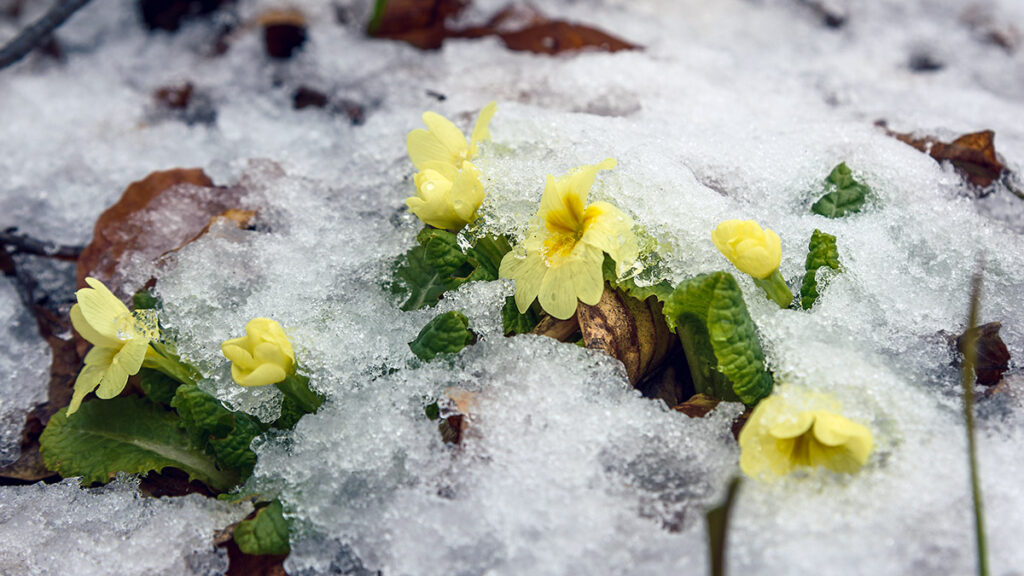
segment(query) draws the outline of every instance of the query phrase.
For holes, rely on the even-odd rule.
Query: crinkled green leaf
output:
[[[218,400],[200,389],[195,385],[180,385],[171,404],[177,411],[180,417],[181,426],[187,431],[194,443],[201,446],[207,447],[210,437],[225,438],[235,427],[234,413],[224,408]]]
[[[418,245],[399,258],[395,268],[396,283],[393,287],[394,292],[406,296],[401,308],[407,311],[435,305],[443,293],[456,288],[465,282],[497,280],[501,258],[511,248],[504,237],[480,237],[465,252],[459,245],[457,236],[448,231],[425,227],[417,236]]]
[[[708,394],[723,400],[738,399],[750,406],[771,393],[772,379],[765,366],[764,357],[756,329],[747,309],[740,289],[732,275],[726,272],[716,272],[698,276],[680,284],[666,301],[664,311],[668,324],[679,335],[698,392]]]
[[[528,333],[537,325],[540,319],[537,309],[539,306],[536,302],[528,308],[525,314],[520,313],[513,297],[508,297],[505,302],[502,308],[502,315],[504,334],[507,336]]]
[[[851,171],[844,162],[836,166],[825,181],[825,195],[812,205],[812,212],[831,218],[839,218],[851,213],[859,212],[866,203],[870,190],[866,185],[858,182],[854,179]]]
[[[819,296],[819,289],[816,278],[817,272],[821,267],[826,267],[836,271],[840,270],[836,237],[816,229],[813,233],[809,245],[809,251],[805,263],[805,274],[802,281],[801,290],[801,304],[804,309],[810,309]]]
[[[289,536],[289,524],[283,515],[283,508],[279,500],[275,500],[266,506],[258,510],[253,518],[241,521],[235,528],[233,537],[240,550],[244,553],[250,555],[284,555],[290,553]]]
[[[147,398],[165,406],[170,406],[171,402],[180,383],[176,380],[157,370],[148,368],[142,368],[139,373],[140,381],[140,387]]]
[[[178,411],[181,426],[188,433],[194,444],[204,447],[208,452],[214,455],[220,467],[237,471],[243,479],[249,477],[256,462],[256,457],[250,446],[253,439],[265,430],[258,421],[244,413],[232,412],[224,407],[217,399],[193,385],[182,385],[178,389],[171,405]]]
[[[81,476],[83,485],[108,482],[119,472],[142,474],[170,467],[181,469],[197,480],[218,491],[226,491],[236,484],[240,478],[234,472],[218,468],[212,457],[179,426],[179,416],[139,396],[123,396],[107,400],[99,400],[83,403],[78,411],[69,418],[64,408],[53,416],[40,438],[40,449],[47,467],[65,477]]]
[[[456,353],[473,341],[475,336],[468,328],[468,318],[458,311],[450,311],[439,315],[426,324],[414,341],[409,343],[410,348],[417,357],[425,361],[429,361],[441,354],[451,354]]]

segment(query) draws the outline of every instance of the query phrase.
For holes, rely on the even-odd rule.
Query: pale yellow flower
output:
[[[515,300],[520,313],[524,313],[536,298],[545,312],[558,319],[567,319],[575,313],[579,301],[592,306],[598,302],[604,289],[602,267],[605,252],[612,257],[620,271],[631,266],[638,256],[638,250],[631,219],[614,206],[606,202],[597,202],[587,205],[588,194],[598,172],[615,168],[615,159],[608,159],[597,165],[581,167],[560,178],[548,176],[536,219],[531,226],[523,243],[503,257],[498,275],[515,280],[516,285]]]
[[[472,160],[478,153],[478,143],[489,138],[489,124],[496,110],[497,102],[491,102],[481,110],[473,130],[471,138],[468,142],[463,132],[450,121],[442,116],[433,112],[425,112],[422,117],[429,130],[415,129],[407,135],[407,146],[409,157],[418,170],[429,169],[431,163],[447,164],[461,170],[465,161]]]
[[[437,228],[458,231],[475,218],[476,211],[484,200],[484,189],[479,177],[479,171],[469,161],[463,163],[461,170],[443,162],[427,162],[424,169],[414,176],[417,192],[415,196],[406,199],[406,203],[412,212],[424,223]]]
[[[100,280],[91,277],[84,279],[89,286],[76,292],[77,303],[71,307],[70,317],[75,330],[86,340],[94,345],[84,359],[84,365],[75,382],[73,395],[66,414],[70,415],[78,410],[85,396],[95,390],[97,397],[104,399],[113,398],[122,392],[129,377],[139,372],[145,359],[150,341],[159,338],[159,330],[155,316],[151,310],[131,312]]]
[[[223,355],[232,362],[231,373],[235,382],[243,386],[264,386],[281,382],[288,376],[295,373],[295,356],[290,342],[279,322],[266,318],[256,318],[249,321],[246,326],[246,336],[224,341],[221,346]]]
[[[770,229],[762,229],[755,220],[728,220],[720,223],[712,233],[712,237],[717,249],[741,271],[757,279],[765,279],[772,275],[779,268],[781,261],[781,241],[778,235]]]
[[[823,467],[836,472],[853,473],[866,463],[873,449],[873,436],[866,427],[850,420],[838,413],[838,404],[824,397],[814,397],[808,402],[811,406],[798,407],[776,394],[761,401],[754,410],[739,435],[741,469],[750,477],[758,477],[786,475],[798,467]]]

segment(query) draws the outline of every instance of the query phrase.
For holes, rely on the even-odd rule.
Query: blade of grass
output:
[[[711,558],[711,576],[725,576],[725,564],[728,523],[731,509],[735,501],[738,489],[741,483],[741,477],[736,476],[729,483],[724,501],[718,506],[707,511],[706,515],[710,558]]]
[[[372,36],[378,31],[384,15],[388,1],[389,0],[375,0],[372,14],[367,27],[368,34]]]
[[[977,351],[977,329],[981,294],[983,271],[983,262],[979,262],[978,268],[973,277],[968,317],[967,338],[964,346],[961,376],[964,396],[964,409],[968,446],[968,455],[974,514],[978,575],[988,576],[987,551],[982,496],[979,474],[974,426],[974,397],[973,392],[975,377],[974,369]]]

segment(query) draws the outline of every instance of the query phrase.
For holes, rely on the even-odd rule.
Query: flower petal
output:
[[[67,415],[71,415],[78,410],[83,399],[91,392],[96,389],[105,372],[105,366],[87,365],[80,372],[75,382],[73,395],[68,407]]]
[[[237,374],[233,365],[232,370],[232,376],[238,384],[248,387],[260,386],[264,386],[277,383],[283,381],[287,375],[284,369],[277,365],[268,363],[260,365],[254,371],[244,374]]]
[[[479,178],[479,171],[470,162],[465,162],[462,169],[457,176],[450,191],[450,202],[455,214],[462,224],[469,224],[474,218],[477,210],[482,203],[485,197],[482,183]]]
[[[490,139],[489,124],[497,109],[497,102],[493,101],[488,104],[480,111],[472,132],[470,147],[470,156],[475,157],[478,153],[478,143],[482,141]]]
[[[245,337],[230,340],[223,342],[221,346],[223,355],[232,363],[246,370],[250,370],[255,368],[256,364],[251,353],[248,350],[248,339]]]
[[[407,137],[407,147],[409,158],[417,169],[423,169],[428,163],[433,162],[452,164],[456,163],[456,158],[434,134],[422,129],[417,129],[410,132]]]
[[[787,439],[794,438],[803,434],[810,430],[815,421],[814,413],[808,412],[802,412],[797,414],[787,415],[769,427],[768,431],[771,436],[777,439]]]
[[[635,236],[632,231],[632,220],[612,204],[605,202],[594,202],[585,209],[584,216],[584,233],[581,241],[605,252],[619,265],[619,271],[633,265],[638,256],[638,248]]]
[[[110,290],[97,280],[91,277],[86,279],[86,283],[91,287],[78,290],[76,295],[83,319],[92,327],[94,331],[112,340],[119,340],[118,327],[123,318],[130,316],[129,310]]]
[[[75,303],[70,310],[70,318],[73,326],[78,333],[87,341],[96,346],[117,347],[121,346],[121,341],[103,334],[95,330],[85,319],[82,313],[80,304]]]
[[[499,266],[499,277],[504,278],[510,278],[515,281],[516,289],[514,297],[519,312],[524,314],[538,296],[543,279],[548,269],[538,251],[529,251],[524,255],[514,250],[505,254]]]
[[[545,312],[558,319],[568,319],[575,313],[578,306],[578,300],[572,275],[572,266],[563,265],[550,267],[541,282],[538,299]]]
[[[572,283],[577,298],[582,302],[588,305],[595,305],[599,302],[604,291],[605,285],[602,268],[603,262],[603,254],[600,250],[579,243],[576,253],[580,255],[566,263],[567,274]]]

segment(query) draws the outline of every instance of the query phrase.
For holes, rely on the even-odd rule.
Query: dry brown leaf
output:
[[[607,285],[599,302],[592,306],[580,303],[577,310],[580,331],[587,348],[602,350],[623,363],[631,383],[636,385],[662,363],[672,339],[660,309],[660,304],[653,296],[642,302]]]
[[[533,334],[547,336],[560,341],[566,341],[579,332],[579,324],[577,314],[565,320],[561,320],[545,314],[538,324],[531,332]]]
[[[992,386],[998,384],[1009,367],[1011,356],[1005,344],[999,335],[1001,322],[991,322],[978,327],[957,337],[956,342],[957,351],[962,354],[969,334],[977,339],[976,350],[975,370],[977,382],[985,386]]]
[[[931,156],[939,162],[948,161],[971,183],[982,188],[987,187],[1002,176],[1006,168],[999,160],[994,147],[994,131],[988,130],[963,135],[949,143],[944,142],[929,136],[918,138],[912,134],[895,132],[886,128],[884,121],[877,124],[886,129],[887,134]]]
[[[445,397],[438,401],[438,406],[440,417],[438,428],[444,442],[459,445],[466,436],[470,420],[470,414],[476,406],[477,401],[475,393],[452,386],[445,391]]]
[[[692,418],[703,418],[715,408],[721,401],[707,394],[696,394],[684,403],[673,407],[673,410],[681,412]]]
[[[187,243],[208,226],[211,218],[237,206],[241,193],[241,189],[216,187],[201,169],[175,169],[156,172],[130,185],[119,200],[99,217],[95,226],[93,239],[80,256],[77,269],[78,287],[85,287],[84,277],[92,276],[106,283],[110,289],[124,297],[129,296],[142,286],[121,286],[115,273],[119,262],[136,255],[152,260]]]
[[[433,50],[441,47],[445,38],[449,35],[446,25],[447,18],[456,16],[468,4],[470,0],[388,0],[378,28],[370,33],[374,37],[404,41],[423,50]]]
[[[264,44],[267,54],[271,57],[277,59],[287,59],[292,57],[294,53],[304,45],[307,39],[306,26],[306,20],[302,12],[294,9],[286,9],[284,10],[270,10],[263,13],[258,17],[258,22],[263,28]]]

